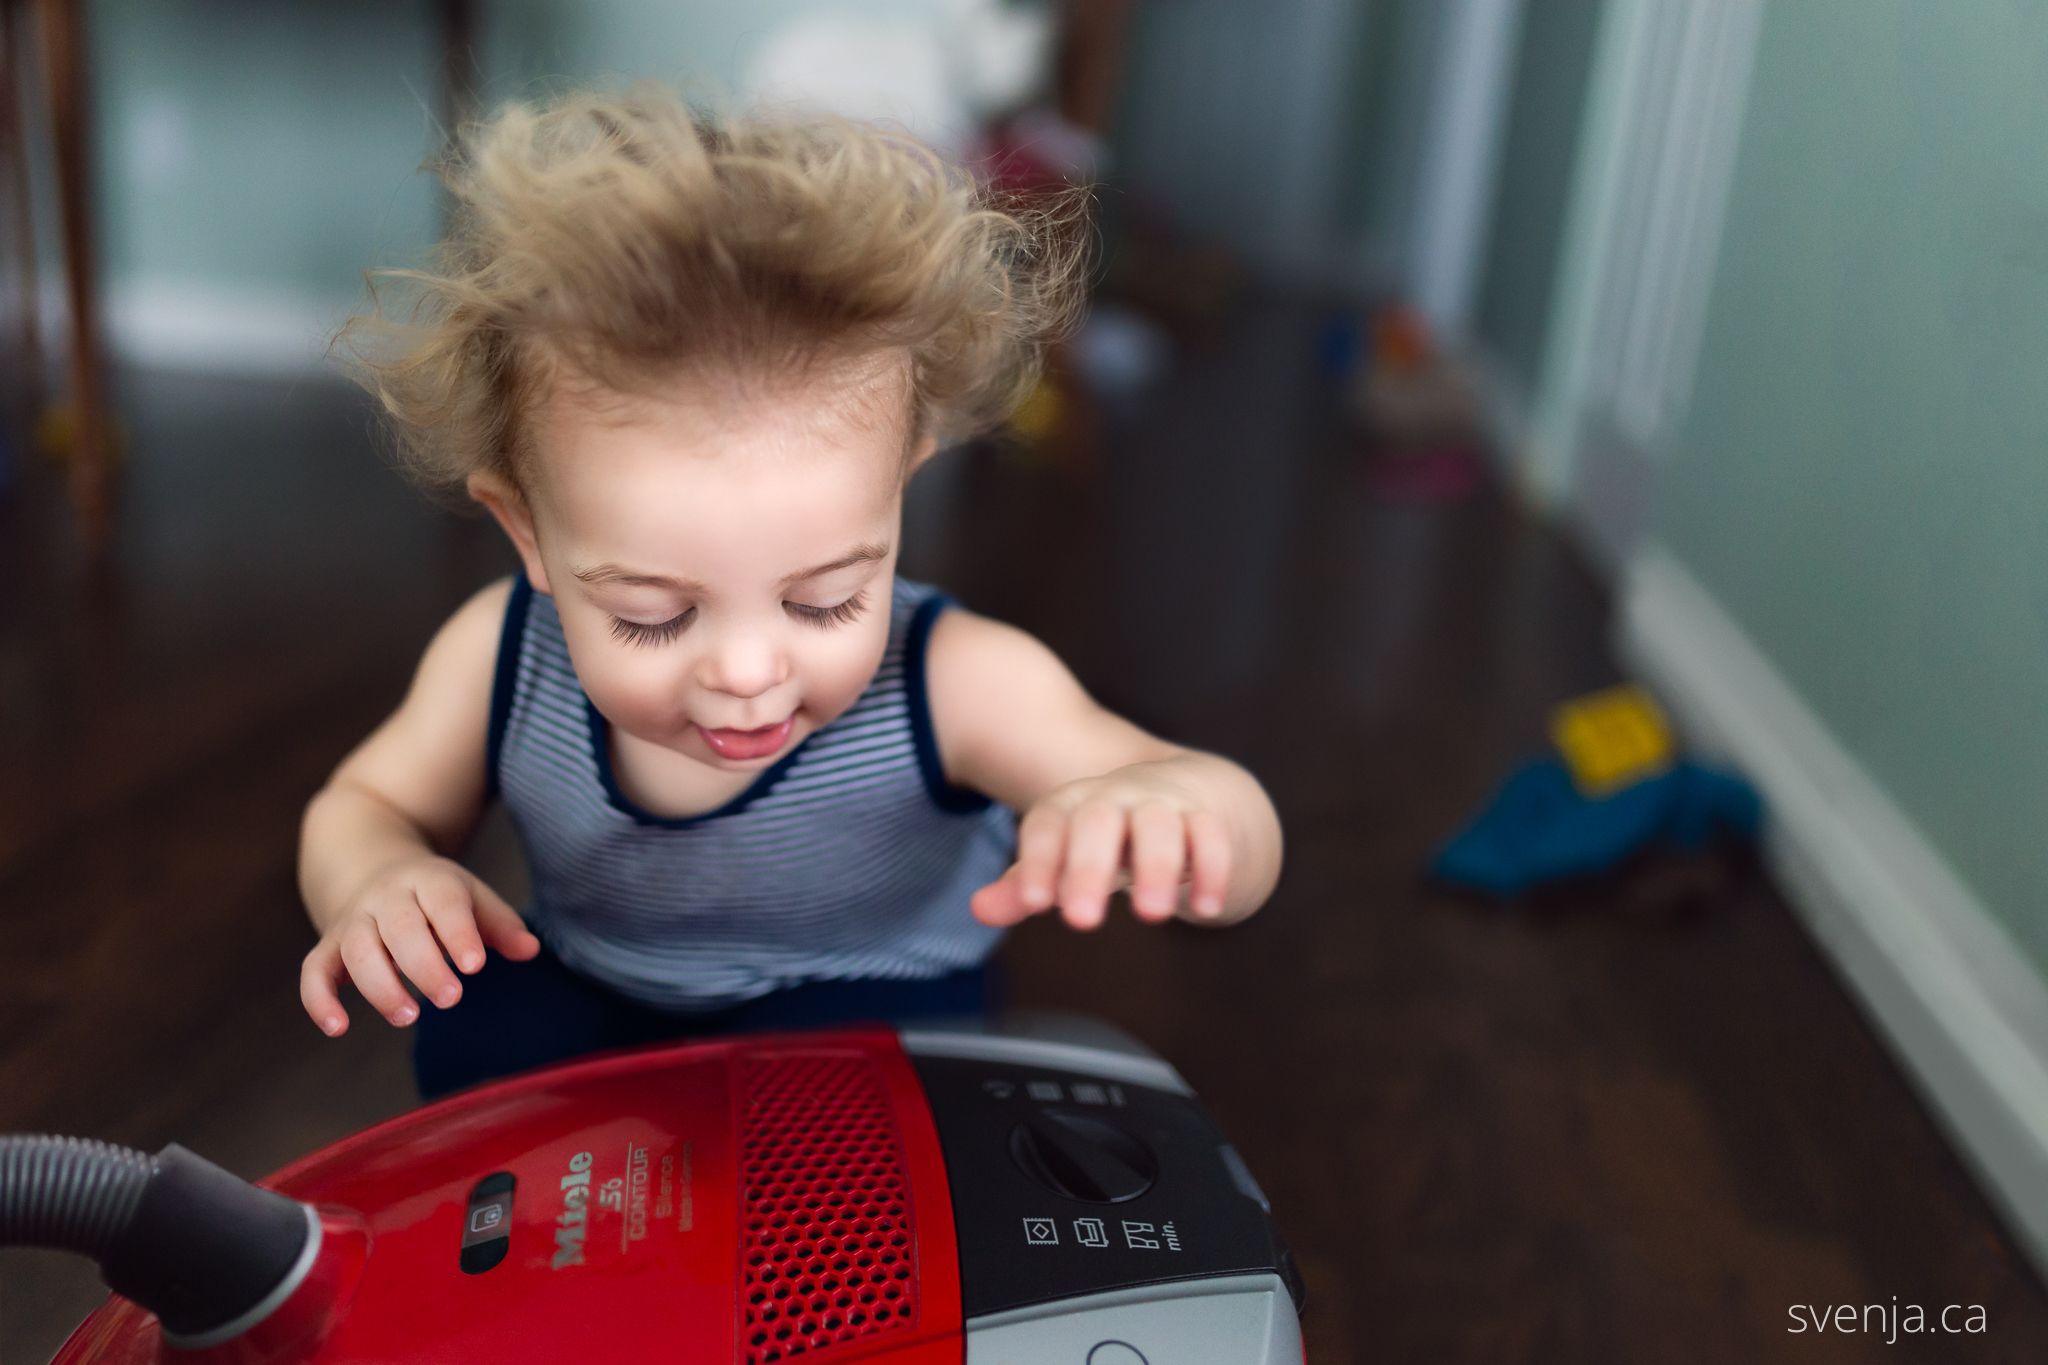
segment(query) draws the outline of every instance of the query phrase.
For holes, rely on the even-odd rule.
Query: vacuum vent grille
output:
[[[780,1054],[751,1060],[742,1068],[742,1344],[748,1365],[765,1365],[878,1334],[911,1328],[916,1321],[915,1260],[904,1160],[885,1089],[871,1062],[858,1054]]]

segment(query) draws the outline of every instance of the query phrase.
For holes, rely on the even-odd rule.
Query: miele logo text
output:
[[[555,1242],[556,1251],[551,1264],[554,1269],[584,1264],[584,1252],[587,1229],[587,1214],[592,1156],[588,1151],[578,1153],[569,1160],[569,1173],[560,1181],[563,1192],[563,1208],[556,1220]]]

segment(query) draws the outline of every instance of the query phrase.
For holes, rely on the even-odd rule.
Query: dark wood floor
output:
[[[914,493],[907,569],[1048,638],[1104,697],[1160,731],[1241,757],[1270,783],[1291,840],[1282,892],[1255,922],[1223,934],[1118,922],[1092,938],[1033,923],[1007,948],[1020,1003],[1089,1009],[1152,1042],[1189,1075],[1266,1185],[1310,1284],[1310,1354],[1318,1363],[2024,1361],[2048,1359],[2048,1301],[1896,1067],[1767,883],[1739,862],[1661,861],[1529,906],[1487,906],[1430,889],[1418,873],[1431,850],[1540,739],[1549,705],[1612,679],[1604,597],[1555,535],[1496,498],[1434,508],[1375,501],[1330,421],[1306,319],[1276,308],[1193,351],[1167,388],[1109,423],[1115,459],[1094,468],[978,454],[932,470]],[[412,1103],[403,1035],[364,1019],[344,1040],[323,1039],[298,1009],[295,968],[311,940],[290,873],[299,808],[333,763],[396,699],[431,625],[509,558],[486,525],[429,509],[372,459],[366,411],[339,389],[129,375],[123,385],[134,453],[121,543],[105,571],[87,573],[33,473],[0,506],[0,1130],[71,1131],[155,1148],[174,1139],[253,1176]],[[99,1296],[88,1269],[61,1257],[0,1252],[0,1362],[42,1361]],[[1788,1334],[1790,1304],[1984,1305],[1986,1335],[1914,1340]],[[508,890],[517,880],[501,829],[475,857]]]

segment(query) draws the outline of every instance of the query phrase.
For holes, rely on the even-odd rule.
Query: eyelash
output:
[[[821,629],[826,629],[850,623],[862,614],[866,605],[866,592],[862,591],[841,603],[829,608],[821,608],[795,603],[784,603],[785,607],[797,620]]]
[[[659,646],[672,642],[695,619],[695,607],[668,621],[651,625],[613,617],[611,629],[615,637],[629,644]],[[796,603],[784,603],[785,609],[799,622],[822,630],[851,623],[862,615],[866,606],[866,595],[864,591],[833,607],[823,608]]]
[[[639,623],[614,616],[611,629],[614,637],[631,644],[654,646],[667,644],[677,637],[694,618],[697,609],[693,607],[668,621],[654,624]]]

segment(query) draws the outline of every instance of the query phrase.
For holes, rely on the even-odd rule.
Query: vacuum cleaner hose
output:
[[[97,1261],[116,1245],[131,1221],[156,1165],[146,1153],[87,1139],[47,1136],[0,1137],[0,1245],[41,1247],[79,1252]]]
[[[276,1193],[260,1189],[174,1144],[155,1155],[92,1140],[57,1136],[0,1136],[0,1246],[31,1246],[79,1252],[97,1261],[109,1287],[155,1313],[173,1337],[214,1338],[273,1307],[304,1272],[309,1239],[317,1235],[318,1221],[305,1206]]]

